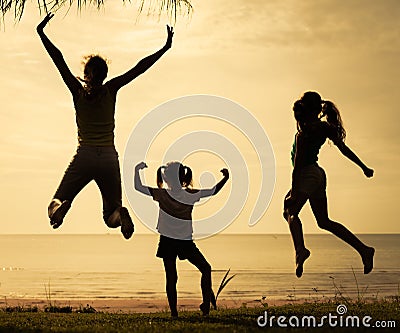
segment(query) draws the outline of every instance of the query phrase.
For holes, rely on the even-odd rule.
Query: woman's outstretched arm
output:
[[[167,40],[165,45],[158,51],[151,55],[144,58],[137,63],[138,64],[125,73],[121,75],[110,80],[107,84],[112,90],[116,93],[120,88],[129,83],[141,74],[148,70],[154,63],[158,61],[165,52],[171,48],[172,44],[172,38],[174,33],[172,27],[167,26]]]
[[[50,56],[57,68],[61,75],[63,80],[73,95],[75,95],[82,86],[76,77],[73,76],[66,63],[63,57],[61,52],[49,39],[44,33],[44,29],[48,22],[53,18],[54,14],[48,13],[45,18],[41,21],[37,27],[37,31],[46,50]]]
[[[146,195],[152,196],[151,195],[150,188],[142,184],[140,176],[139,171],[147,167],[146,163],[142,162],[141,162],[137,164],[135,168],[134,181],[134,185],[136,190]]]
[[[344,142],[344,141],[339,138],[335,129],[328,125],[327,129],[327,133],[328,137],[338,148],[340,152],[354,163],[360,167],[365,175],[365,176],[369,178],[373,176],[374,172],[374,170],[367,167],[359,158]]]
[[[335,144],[343,155],[359,166],[362,169],[365,176],[369,178],[373,176],[374,172],[374,170],[367,167],[351,149],[342,141],[336,143]]]
[[[229,178],[229,171],[225,168],[221,170],[221,172],[223,175],[223,177],[213,188],[209,189],[204,189],[200,190],[200,198],[202,198],[212,196],[217,194],[222,188],[226,183]]]

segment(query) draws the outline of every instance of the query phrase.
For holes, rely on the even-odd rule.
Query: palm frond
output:
[[[159,16],[163,13],[165,13],[175,22],[176,22],[178,14],[183,15],[190,15],[193,10],[193,6],[189,0],[140,0],[138,7],[138,11],[139,15],[144,12],[147,12],[147,15],[156,14]],[[105,0],[37,0],[38,8],[41,14],[43,12],[47,13],[51,11],[56,11],[63,6],[67,5],[67,6],[72,7],[75,2],[79,11],[86,7],[93,6],[99,9],[105,6]],[[13,12],[15,21],[20,21],[24,11],[27,0],[0,0],[1,13],[3,20],[5,15],[10,12]],[[121,0],[124,4],[127,2],[131,3],[131,0]]]

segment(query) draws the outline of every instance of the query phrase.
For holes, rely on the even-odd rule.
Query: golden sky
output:
[[[396,0],[303,1],[287,0],[262,1],[226,0],[193,0],[194,10],[191,18],[179,17],[175,29],[173,47],[153,68],[120,91],[117,103],[116,128],[116,143],[122,165],[123,153],[131,131],[146,113],[168,100],[192,94],[207,94],[225,97],[240,104],[254,115],[269,136],[276,158],[276,184],[271,204],[261,221],[251,229],[247,225],[248,214],[258,186],[256,174],[250,177],[250,194],[243,213],[225,232],[288,233],[287,225],[281,216],[282,200],[290,185],[291,170],[290,149],[296,129],[291,110],[292,104],[304,91],[315,90],[338,105],[348,134],[346,142],[367,165],[375,169],[375,177],[367,180],[359,168],[344,158],[334,146],[325,145],[320,154],[320,165],[327,171],[330,218],[341,222],[357,233],[398,233],[397,209],[400,180],[398,90],[400,86],[400,2]],[[16,25],[9,16],[1,33],[0,61],[2,65],[0,122],[2,126],[0,165],[0,233],[118,233],[107,228],[102,220],[100,193],[93,183],[79,194],[60,229],[52,232],[47,217],[47,206],[76,148],[76,126],[71,97],[34,30],[41,19],[34,2],[28,2],[22,21]],[[66,15],[66,8],[59,10],[46,29],[46,33],[62,52],[73,73],[78,76],[82,74],[81,57],[91,53],[99,53],[110,59],[109,78],[127,71],[143,57],[159,49],[165,43],[167,18],[141,16],[137,22],[136,6],[109,2],[100,11],[90,8],[77,12],[75,6]],[[209,170],[219,179],[219,168],[205,159],[193,165],[195,176]],[[301,214],[305,232],[319,232],[307,205]],[[214,197],[212,207],[223,205],[229,192],[229,186],[220,198]],[[145,176],[151,181],[158,165],[150,164]],[[145,227],[135,219],[138,232],[147,232]],[[188,134],[192,128],[190,123],[182,126]],[[230,129],[219,128],[229,137]],[[171,141],[175,132],[170,130]]]

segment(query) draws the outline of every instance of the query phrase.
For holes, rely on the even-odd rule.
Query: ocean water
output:
[[[319,235],[306,235],[306,243],[311,252],[311,258],[306,262],[304,276],[299,280],[294,273],[294,254],[290,235],[219,235],[195,242],[213,268],[213,286],[216,291],[226,271],[230,268],[230,275],[236,275],[221,293],[220,298],[235,300],[260,300],[264,295],[267,299],[297,299],[314,300],[331,299],[340,292],[344,297],[378,298],[400,296],[400,235],[359,235],[362,241],[376,248],[375,269],[368,275],[363,275],[361,259],[357,253],[346,244],[329,234]],[[157,235],[136,235],[128,242],[119,235],[59,235],[0,235],[0,298],[97,299],[118,298],[165,298],[163,261],[155,257],[158,240]],[[183,298],[200,298],[200,273],[188,261],[178,261],[178,297]]]

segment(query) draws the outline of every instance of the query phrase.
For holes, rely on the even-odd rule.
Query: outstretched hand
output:
[[[171,48],[172,44],[172,39],[174,34],[173,27],[170,27],[168,24],[167,27],[167,32],[168,36],[167,37],[166,46],[167,48]]]
[[[219,171],[223,174],[224,178],[228,178],[227,179],[229,178],[229,173],[228,169],[224,168]]]
[[[374,170],[369,168],[365,168],[363,171],[364,173],[367,178],[371,178],[373,176],[374,172]]]
[[[137,164],[135,168],[136,170],[140,170],[148,167],[146,163],[145,162],[141,162]]]
[[[37,31],[39,32],[43,31],[43,30],[47,24],[54,16],[54,14],[50,12],[49,12],[42,21],[41,21],[37,27]]]

